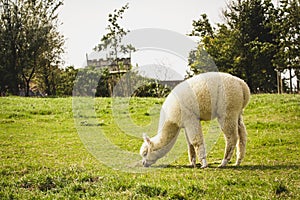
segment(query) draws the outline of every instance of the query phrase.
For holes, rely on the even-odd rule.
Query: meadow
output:
[[[79,113],[72,113],[72,98],[28,98],[10,97],[0,98],[0,199],[300,199],[300,95],[286,95],[262,94],[252,95],[250,103],[245,111],[244,119],[248,132],[248,140],[246,156],[241,166],[237,167],[232,166],[233,162],[223,169],[217,168],[223,156],[225,141],[221,135],[208,155],[209,168],[203,169],[189,167],[186,153],[167,166],[145,173],[135,173],[116,170],[102,163],[91,154],[85,147],[77,131],[74,120]],[[97,98],[95,102],[96,124],[90,124],[84,121],[80,122],[83,127],[99,127],[107,133],[111,141],[122,149],[138,153],[142,140],[124,134],[115,119],[112,110],[112,100],[108,98]],[[151,110],[154,104],[157,108],[162,104],[164,99],[146,98],[135,98],[130,101],[130,115],[133,121],[138,124],[148,124],[153,117],[158,118],[160,112]]]

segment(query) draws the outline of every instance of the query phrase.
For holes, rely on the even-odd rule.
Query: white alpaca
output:
[[[171,149],[175,143],[178,135],[181,128],[184,128],[188,145],[189,161],[195,168],[196,164],[196,156],[202,163],[202,168],[207,167],[206,154],[200,120],[211,120],[217,118],[225,137],[226,143],[224,157],[220,166],[224,168],[232,156],[236,145],[237,147],[237,156],[236,165],[240,164],[245,155],[247,132],[242,117],[243,110],[249,102],[250,92],[246,83],[242,80],[229,74],[213,72],[198,75],[183,82],[174,88],[163,104],[160,115],[160,121],[157,135],[151,138],[145,135],[143,144],[139,152],[143,158],[142,164],[146,167],[148,167],[156,162],[160,158],[167,154]]]

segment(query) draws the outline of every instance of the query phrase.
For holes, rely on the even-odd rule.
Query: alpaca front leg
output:
[[[186,132],[186,136],[189,142],[189,144],[191,144],[195,152],[194,152],[198,158],[202,165],[201,168],[205,168],[209,166],[208,165],[206,159],[206,152],[204,142],[204,137],[203,137],[201,125],[198,119],[196,117],[194,120],[190,120],[187,124],[186,129],[185,127]]]
[[[188,147],[189,160],[192,167],[196,168],[196,153],[193,145],[191,144],[189,144]]]
[[[195,147],[197,154],[199,157],[199,161],[201,161],[201,168],[207,168],[208,166],[208,164],[206,158],[206,153],[205,146],[203,141],[203,137],[202,139],[202,143],[201,141],[200,144],[194,145],[197,147]]]
[[[195,168],[196,166],[196,154],[194,146],[192,145],[189,139],[188,135],[188,131],[186,128],[185,131],[186,135],[185,133],[188,149],[188,153],[190,165]]]

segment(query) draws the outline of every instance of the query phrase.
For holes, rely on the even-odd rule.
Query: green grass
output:
[[[300,150],[300,95],[253,95],[250,103],[245,111],[244,119],[248,132],[247,154],[245,159],[240,167],[233,167],[232,163],[225,169],[216,168],[223,156],[224,140],[221,136],[208,156],[209,168],[205,169],[187,167],[187,157],[186,153],[173,163],[164,168],[146,173],[131,173],[114,170],[99,162],[84,146],[80,139],[75,127],[72,109],[72,98],[65,98],[49,99],[8,97],[0,99],[0,199],[155,199],[300,199]],[[95,107],[97,124],[91,124],[84,120],[90,118],[83,113],[75,113],[75,118],[82,119],[80,126],[101,128],[110,140],[120,148],[138,153],[142,140],[125,134],[119,128],[112,116],[112,100],[108,98],[98,98]],[[163,103],[163,99],[154,99],[138,98],[130,100],[129,115],[134,123],[143,126],[151,124],[151,120],[159,116],[158,107]]]

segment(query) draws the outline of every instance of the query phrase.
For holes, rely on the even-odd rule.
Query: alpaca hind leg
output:
[[[238,126],[238,135],[239,137],[237,147],[237,159],[235,164],[236,166],[240,165],[240,164],[245,156],[246,149],[247,133],[246,128],[244,124],[242,116],[239,117]]]
[[[221,123],[221,126],[224,133],[226,144],[225,150],[224,157],[220,166],[218,167],[225,167],[230,160],[234,152],[234,150],[236,146],[238,138],[238,129],[237,120],[225,120],[224,123]]]

